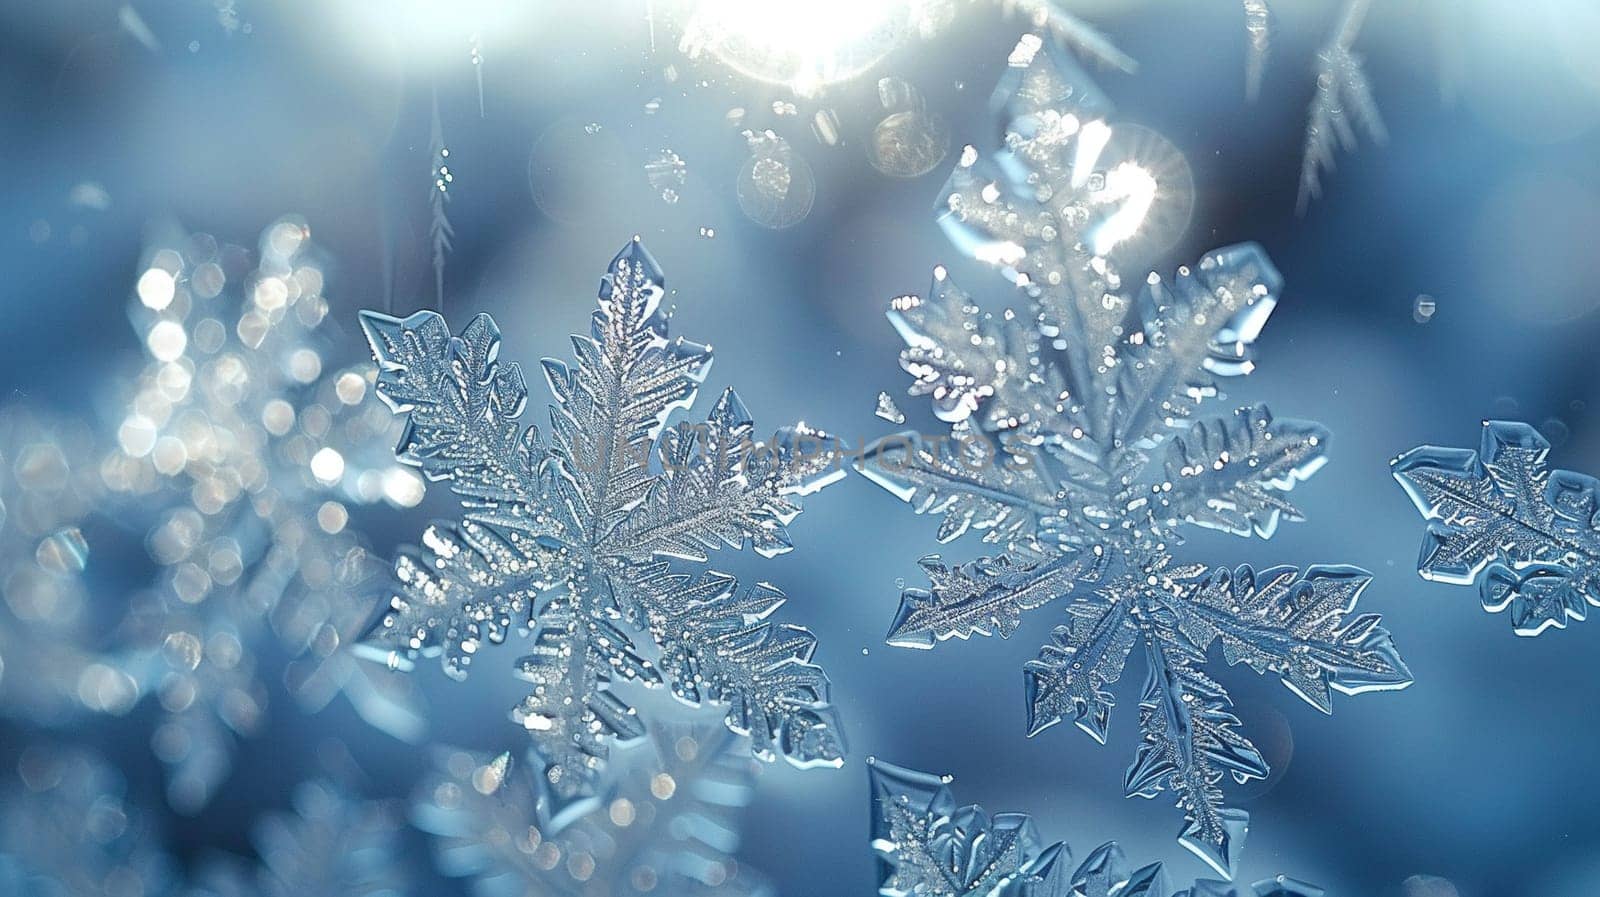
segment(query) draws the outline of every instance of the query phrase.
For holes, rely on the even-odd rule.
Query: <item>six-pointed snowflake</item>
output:
[[[1550,445],[1532,426],[1517,422],[1486,421],[1479,451],[1423,445],[1394,460],[1393,473],[1429,524],[1417,566],[1423,578],[1461,585],[1477,584],[1485,611],[1500,612],[1510,608],[1513,628],[1518,635],[1534,636],[1551,627],[1564,628],[1569,620],[1585,620],[1589,606],[1600,606],[1600,481],[1579,472],[1545,469]]]
[[[420,794],[413,814],[416,825],[434,835],[441,871],[452,876],[473,878],[474,892],[485,897],[516,894],[577,897],[769,897],[773,893],[763,878],[731,857],[738,843],[738,813],[751,799],[756,771],[747,744],[713,716],[701,712],[696,720],[654,720],[650,738],[617,751],[607,775],[608,784],[602,803],[558,830],[544,823],[536,801],[540,787],[529,767],[508,753],[492,756],[448,751]]]
[[[1102,844],[1074,866],[1069,846],[1059,841],[1045,847],[1030,816],[1018,813],[989,814],[979,805],[958,807],[949,786],[951,779],[911,770],[869,759],[872,800],[872,845],[879,858],[881,897],[1201,897],[1323,897],[1322,889],[1281,875],[1244,887],[1217,880],[1198,880],[1185,890],[1172,893],[1160,862],[1133,869],[1117,842]]]
[[[1224,378],[1252,370],[1252,343],[1276,301],[1281,279],[1259,247],[1244,244],[1216,251],[1169,282],[1152,275],[1134,299],[1100,244],[1111,221],[1126,235],[1131,222],[1104,208],[1095,186],[1104,174],[1081,167],[1108,131],[1101,99],[1031,54],[1013,58],[1011,120],[993,175],[969,148],[949,185],[943,218],[962,246],[1004,266],[1030,299],[1030,314],[985,315],[940,269],[929,298],[897,298],[888,314],[907,344],[900,362],[952,431],[945,438],[906,433],[880,440],[860,464],[861,471],[923,513],[942,514],[941,542],[975,530],[1000,553],[951,568],[934,555],[922,561],[932,587],[906,590],[887,641],[924,649],[945,638],[1013,633],[1025,612],[1061,599],[1068,620],[1025,668],[1030,735],[1066,718],[1103,743],[1117,682],[1131,653],[1142,654],[1148,677],[1140,701],[1140,746],[1124,786],[1129,797],[1174,792],[1187,821],[1180,840],[1226,875],[1247,814],[1223,806],[1222,778],[1259,779],[1269,772],[1263,756],[1239,730],[1227,692],[1205,671],[1207,649],[1220,642],[1224,660],[1274,675],[1313,707],[1331,712],[1333,693],[1402,688],[1412,679],[1376,615],[1352,613],[1370,576],[1351,567],[1214,568],[1175,560],[1183,524],[1268,538],[1281,520],[1301,519],[1286,493],[1322,465],[1328,434],[1314,423],[1276,418],[1262,405],[1215,416],[1197,416]]]
[[[575,366],[547,359],[543,368],[555,399],[549,437],[517,423],[528,395],[519,366],[498,364],[499,333],[489,316],[479,315],[456,337],[439,314],[421,311],[403,320],[366,311],[361,318],[381,367],[378,392],[409,421],[397,453],[435,480],[449,480],[465,512],[459,525],[428,528],[422,552],[403,554],[395,564],[396,587],[374,640],[398,653],[439,652],[447,673],[462,678],[475,652],[519,629],[533,630],[530,651],[515,664],[531,691],[512,714],[539,747],[553,811],[589,793],[610,744],[645,734],[632,708],[609,689],[615,679],[667,685],[686,702],[710,701],[725,707],[728,726],[751,736],[755,751],[766,759],[780,753],[799,766],[840,763],[843,746],[823,671],[810,663],[816,640],[805,628],[767,620],[785,598],[766,583],[742,589],[732,576],[700,567],[711,548],[750,546],[766,557],[791,549],[786,526],[801,511],[796,498],[842,476],[820,432],[785,427],[769,442],[754,442],[751,418],[731,389],[720,396],[706,422],[663,427],[669,412],[690,405],[711,361],[709,348],[668,337],[662,273],[636,240],[619,253],[602,282],[590,336],[574,336]]]

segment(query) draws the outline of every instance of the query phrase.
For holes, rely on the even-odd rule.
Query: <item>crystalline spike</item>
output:
[[[449,482],[462,504],[461,521],[429,528],[424,551],[400,554],[385,614],[369,640],[402,656],[438,652],[449,675],[463,678],[477,654],[514,633],[531,632],[531,647],[514,664],[530,692],[510,713],[538,747],[543,823],[553,830],[591,807],[612,749],[645,734],[633,705],[611,690],[616,681],[666,687],[684,701],[717,705],[731,730],[750,734],[752,752],[767,760],[781,755],[799,767],[840,764],[845,747],[810,631],[768,619],[785,598],[769,585],[742,589],[733,577],[703,567],[712,550],[746,547],[767,557],[792,549],[788,528],[800,512],[799,497],[841,477],[832,436],[802,427],[780,429],[768,442],[757,441],[749,412],[731,388],[718,397],[704,423],[668,422],[670,414],[691,404],[711,362],[710,349],[669,336],[661,269],[636,238],[618,253],[602,280],[589,335],[572,337],[575,363],[542,363],[554,400],[548,439],[517,421],[527,396],[519,368],[499,362],[500,335],[492,320],[480,314],[455,338],[438,315],[422,312],[402,320],[369,313],[362,320],[383,370],[378,385],[409,422],[400,457]]]

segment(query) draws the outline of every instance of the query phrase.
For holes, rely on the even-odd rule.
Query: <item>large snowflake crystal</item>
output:
[[[452,876],[473,878],[475,893],[487,897],[766,897],[773,893],[761,877],[732,859],[738,840],[737,814],[751,798],[755,769],[743,739],[712,718],[652,726],[651,738],[618,751],[607,777],[610,782],[603,804],[557,831],[544,824],[535,797],[539,789],[534,772],[507,753],[495,756],[450,752],[441,757],[438,771],[424,786],[413,815],[417,825],[435,836],[441,871]]]
[[[879,859],[880,895],[887,897],[1323,897],[1322,889],[1281,875],[1246,887],[1215,880],[1197,880],[1184,890],[1171,892],[1160,862],[1133,869],[1116,841],[1100,845],[1075,865],[1066,843],[1043,844],[1032,817],[1018,813],[989,814],[977,804],[958,808],[947,777],[939,777],[871,759],[869,767],[872,795],[872,845]]]
[[[937,270],[930,296],[897,298],[888,314],[907,344],[900,362],[952,432],[938,437],[904,433],[878,441],[859,464],[862,472],[924,513],[942,514],[941,542],[975,530],[1000,553],[951,568],[935,556],[922,560],[932,587],[906,590],[888,637],[890,644],[926,648],[945,638],[1012,634],[1026,612],[1062,599],[1067,620],[1025,669],[1030,735],[1066,718],[1103,743],[1117,682],[1131,653],[1142,654],[1148,677],[1140,702],[1141,744],[1124,786],[1129,797],[1174,792],[1187,820],[1182,842],[1226,874],[1247,814],[1223,806],[1222,778],[1263,778],[1268,764],[1239,729],[1226,691],[1205,672],[1207,649],[1220,642],[1224,661],[1275,676],[1313,707],[1331,712],[1331,694],[1405,687],[1412,679],[1376,615],[1352,613],[1369,574],[1351,567],[1211,568],[1174,559],[1185,524],[1268,538],[1282,520],[1301,519],[1286,494],[1323,464],[1328,434],[1314,423],[1276,418],[1262,405],[1201,417],[1220,380],[1252,369],[1251,344],[1275,304],[1281,279],[1259,247],[1245,244],[1213,252],[1169,282],[1151,275],[1136,298],[1126,292],[1096,236],[1121,213],[1099,216],[1092,185],[1101,179],[1074,166],[1103,125],[1081,101],[1094,96],[1037,61],[1025,59],[1011,104],[1022,114],[1010,124],[994,178],[984,178],[970,150],[948,187],[946,222],[970,249],[991,250],[1030,299],[1029,313],[989,317]]]
[[[141,529],[157,573],[155,587],[135,597],[125,635],[142,649],[143,662],[127,668],[143,692],[155,692],[167,717],[152,739],[156,753],[173,768],[168,797],[182,811],[203,806],[229,772],[234,737],[254,732],[265,710],[267,676],[279,675],[303,706],[314,711],[342,690],[367,719],[397,735],[416,736],[420,719],[392,677],[368,677],[369,668],[342,650],[367,621],[346,593],[383,572],[350,525],[350,505],[380,501],[409,507],[421,500],[422,479],[372,446],[394,422],[372,395],[373,369],[333,368],[321,265],[303,221],[284,218],[264,231],[257,254],[201,234],[166,234],[150,251],[129,312],[148,354],[117,428],[118,447],[101,465],[101,477],[112,491],[111,512],[125,525]],[[295,659],[280,668],[276,659],[286,652]],[[270,668],[257,668],[261,655],[274,659]]]
[[[374,639],[397,652],[440,652],[446,671],[459,679],[484,643],[501,643],[513,629],[532,629],[531,649],[515,666],[532,690],[511,715],[533,738],[547,766],[544,777],[555,809],[587,793],[612,741],[644,734],[633,710],[608,688],[614,679],[666,685],[691,704],[706,700],[725,707],[728,726],[751,735],[756,753],[767,758],[780,753],[799,766],[840,763],[843,746],[823,671],[810,663],[816,640],[805,628],[767,620],[785,598],[770,585],[741,588],[732,576],[700,567],[710,549],[747,543],[765,557],[791,548],[786,526],[801,510],[795,498],[841,476],[820,432],[786,427],[768,442],[752,442],[753,423],[731,389],[720,396],[706,422],[663,427],[668,413],[691,403],[711,361],[709,348],[668,337],[661,271],[636,240],[617,256],[602,283],[590,337],[574,336],[577,366],[546,359],[543,368],[555,398],[549,437],[517,423],[528,396],[519,366],[498,364],[499,332],[490,318],[481,314],[454,338],[440,315],[421,311],[403,320],[366,312],[362,320],[381,367],[378,392],[409,421],[397,453],[432,479],[449,479],[465,510],[459,525],[431,527],[423,536],[425,551],[398,558],[396,591]]]
[[[1600,607],[1600,481],[1579,472],[1546,469],[1550,443],[1528,424],[1492,420],[1484,423],[1480,450],[1422,446],[1395,459],[1392,472],[1429,524],[1417,566],[1423,578],[1460,585],[1477,584],[1485,611],[1511,610],[1512,626],[1517,635],[1534,636],[1551,627],[1564,628],[1569,620],[1584,621],[1591,605]]]

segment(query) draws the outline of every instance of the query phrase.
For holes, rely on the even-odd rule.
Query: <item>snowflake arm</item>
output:
[[[1097,579],[1097,560],[1090,552],[1065,554],[1047,561],[1020,564],[1008,556],[984,558],[948,569],[937,555],[925,556],[919,563],[930,579],[931,589],[904,589],[900,606],[886,642],[901,647],[932,648],[936,642],[952,638],[966,639],[976,635],[1009,637],[1020,624],[1023,614],[1063,596],[1077,594]]]
[[[1173,487],[1159,498],[1170,525],[1186,522],[1242,536],[1256,534],[1270,539],[1281,520],[1302,521],[1304,515],[1283,495],[1318,471],[1326,461],[1327,430],[1314,422],[1275,418],[1264,404],[1237,409],[1232,416],[1197,420],[1169,442],[1165,466],[1166,480]]]
[[[1087,22],[1060,8],[1054,0],[1001,0],[1004,11],[1026,17],[1035,28],[1044,29],[1052,37],[1082,56],[1100,65],[1132,74],[1137,70],[1138,64],[1133,58],[1115,46],[1111,39]]]
[[[1335,149],[1353,150],[1357,144],[1357,129],[1364,131],[1373,142],[1381,144],[1387,141],[1387,132],[1375,101],[1362,58],[1350,48],[1358,34],[1371,0],[1348,0],[1332,40],[1319,54],[1316,81],[1317,93],[1310,107],[1296,209],[1303,214],[1311,200],[1321,195],[1320,173],[1324,169],[1333,169]]]
[[[1477,583],[1484,608],[1492,613],[1511,608],[1513,629],[1519,635],[1534,636],[1551,627],[1564,628],[1569,620],[1585,620],[1589,606],[1600,606],[1600,481],[1578,472],[1546,469],[1549,444],[1535,429],[1520,422],[1486,421],[1479,451],[1423,446],[1396,458],[1392,471],[1428,524],[1418,565],[1423,578],[1461,585]]]
[[[1257,99],[1265,72],[1267,60],[1270,52],[1271,35],[1270,10],[1267,0],[1243,0],[1246,36],[1248,43],[1246,65],[1246,96],[1252,103]]]

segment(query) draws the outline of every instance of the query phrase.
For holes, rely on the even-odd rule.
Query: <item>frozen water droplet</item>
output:
[[[56,532],[42,540],[36,548],[35,557],[38,564],[48,571],[63,575],[74,575],[82,572],[86,567],[89,554],[89,546],[82,532],[76,527],[67,527]]]
[[[791,116],[797,114],[797,107],[795,103],[781,100],[775,100],[772,104],[772,110],[775,115],[782,116]]]
[[[780,229],[796,225],[810,213],[815,197],[815,181],[809,165],[795,153],[787,142],[769,130],[761,133],[745,132],[752,153],[741,170],[736,183],[736,198],[741,209],[752,221],[764,227]]]
[[[162,651],[164,657],[173,669],[181,671],[192,671],[197,669],[203,657],[203,649],[200,639],[193,634],[185,631],[176,631],[168,634],[163,642]]]
[[[877,398],[876,416],[896,425],[903,424],[906,419],[905,415],[897,406],[892,396],[887,391],[880,391]]]
[[[715,237],[715,229],[707,226],[701,226],[699,229],[699,235],[704,238],[711,239]]]
[[[1427,293],[1416,296],[1413,307],[1413,317],[1416,322],[1422,324],[1428,323],[1436,312],[1437,307],[1435,298]]]
[[[659,97],[654,97],[645,103],[643,109],[646,114],[654,114],[659,111],[663,100]]]

